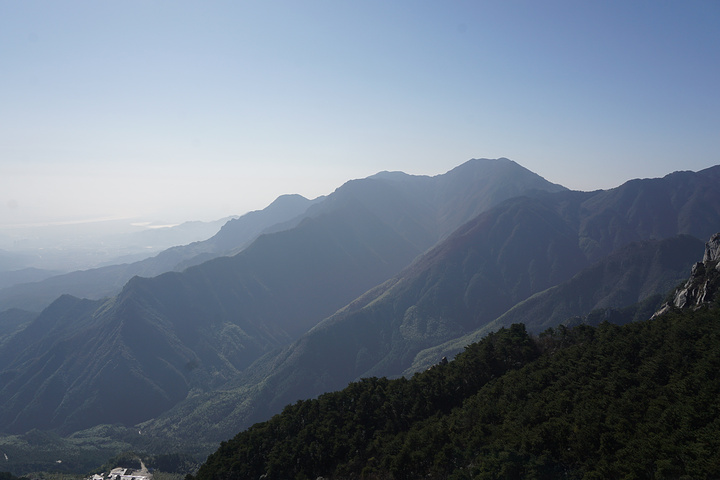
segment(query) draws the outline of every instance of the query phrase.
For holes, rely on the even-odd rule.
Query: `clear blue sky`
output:
[[[698,170],[720,162],[720,1],[295,1],[37,1],[1,0],[0,5],[0,224],[118,216],[156,216],[169,220],[210,219],[263,207],[283,192],[312,197],[329,193],[345,181],[389,169],[433,176],[472,158],[506,156],[556,183],[582,190],[614,187],[630,178],[662,176],[676,170]]]

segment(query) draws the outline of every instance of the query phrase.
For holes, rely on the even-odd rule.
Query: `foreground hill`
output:
[[[707,257],[685,286],[675,294],[676,304],[683,292],[708,284],[716,288],[704,290],[702,300],[680,309],[674,307],[653,319],[620,326],[608,324],[549,330],[534,338],[519,323],[491,335],[469,347],[454,360],[404,380],[369,378],[350,385],[343,390],[291,405],[265,423],[257,424],[222,445],[199,470],[196,479],[267,478],[677,478],[714,478],[720,475],[720,380],[715,373],[720,363],[720,306],[717,288],[720,284],[720,266],[717,255]]]
[[[391,277],[458,224],[515,194],[565,190],[506,159],[474,160],[438,177],[416,177],[399,173],[386,173],[348,183],[309,210],[293,228],[278,227],[276,232],[263,235],[235,256],[217,258],[179,272],[171,272],[152,278],[131,278],[118,296],[102,301],[81,300],[66,295],[57,300],[0,347],[0,421],[0,431],[19,434],[35,427],[67,433],[102,423],[134,424],[154,417],[186,398],[192,398],[230,381],[262,355],[292,342],[316,324],[369,289]],[[111,395],[113,391],[134,392],[130,395]]]
[[[177,443],[204,438],[218,441],[231,435],[237,425],[247,426],[267,418],[298,398],[312,398],[324,392],[336,390],[357,379],[370,376],[396,376],[422,365],[436,363],[443,355],[428,359],[428,349],[500,326],[493,323],[518,304],[558,284],[569,302],[579,287],[588,298],[574,306],[571,315],[583,315],[600,306],[622,308],[653,294],[665,294],[668,288],[684,277],[703,243],[687,236],[663,241],[643,241],[670,231],[666,225],[675,225],[674,234],[710,237],[712,225],[720,225],[720,168],[716,167],[696,173],[679,172],[663,178],[629,182],[611,191],[589,192],[566,192],[511,199],[475,217],[390,280],[364,294],[314,327],[291,345],[262,357],[247,370],[214,392],[193,396],[159,417],[142,425],[144,431],[159,438],[171,434]],[[540,317],[528,319],[531,331],[538,332],[552,325]],[[611,257],[603,257],[603,251],[618,252]],[[641,242],[631,246],[625,241]]]

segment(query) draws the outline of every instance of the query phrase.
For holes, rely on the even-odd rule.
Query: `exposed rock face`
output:
[[[683,308],[699,304],[704,302],[707,293],[706,288],[706,282],[703,280],[706,273],[706,269],[704,263],[698,262],[693,266],[690,277],[682,289],[676,293],[673,302],[674,306],[678,308]]]
[[[691,308],[696,309],[708,304],[716,298],[720,287],[720,233],[716,233],[706,244],[705,253],[702,261],[695,264],[692,269],[690,277],[684,285],[675,292],[672,302],[665,304],[659,311],[654,314],[653,318],[669,310],[673,307],[681,309]]]
[[[718,262],[720,259],[720,233],[717,233],[711,237],[711,238],[706,244],[705,255],[704,253],[703,263],[707,264],[710,262]]]

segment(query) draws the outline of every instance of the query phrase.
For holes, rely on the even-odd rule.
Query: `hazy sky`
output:
[[[0,224],[127,216],[161,217],[166,220],[211,219],[261,208],[282,193],[299,193],[310,198],[329,193],[345,181],[389,169],[433,176],[473,158],[506,156],[552,181],[576,189],[610,188],[630,178],[661,176],[676,170],[699,170],[720,162],[720,1],[389,1],[143,1],[0,0]]]

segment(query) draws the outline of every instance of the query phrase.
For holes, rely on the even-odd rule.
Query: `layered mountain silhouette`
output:
[[[431,362],[438,362],[446,352],[455,352],[474,338],[506,324],[516,305],[535,306],[543,315],[550,304],[560,306],[554,321],[548,322],[544,317],[530,318],[532,307],[523,318],[534,332],[567,320],[562,311],[564,301],[568,316],[584,315],[599,307],[624,307],[651,295],[664,295],[670,287],[684,277],[703,246],[700,237],[709,237],[720,222],[720,168],[716,167],[696,173],[678,172],[659,179],[631,181],[613,190],[593,192],[560,192],[512,198],[470,220],[396,276],[373,289],[323,321],[291,345],[254,363],[252,367],[220,389],[222,393],[193,396],[159,418],[144,425],[144,430],[158,435],[173,428],[182,433],[200,427],[216,441],[230,435],[237,424],[246,426],[266,418],[295,400],[342,388],[351,381],[370,376],[394,376],[428,366],[428,355],[437,354]],[[219,420],[207,422],[203,416],[209,412]]]
[[[232,221],[214,239],[218,249],[239,248],[237,255],[216,258],[179,272],[169,272],[153,278],[133,277],[117,296],[103,300],[82,300],[66,295],[59,298],[23,329],[13,334],[0,348],[0,430],[13,433],[39,428],[67,433],[101,423],[133,424],[157,416],[182,400],[213,390],[234,378],[260,356],[292,342],[321,320],[408,265],[414,258],[471,217],[517,194],[536,195],[545,192],[566,190],[507,160],[473,160],[445,174],[430,178],[387,172],[362,180],[350,181],[301,215],[270,227],[246,249],[236,240],[223,243],[222,237],[232,231]]]
[[[32,311],[40,311],[60,296],[67,294],[83,298],[99,299],[117,294],[129,279],[135,276],[153,277],[169,271],[181,271],[188,267],[216,257],[230,255],[239,251],[260,235],[266,229],[299,216],[310,206],[323,199],[309,200],[299,195],[283,195],[263,210],[250,212],[238,218],[230,220],[210,239],[168,249],[152,257],[137,262],[112,265],[58,275],[48,275],[40,281],[13,282],[16,284],[0,287],[0,311],[12,308],[19,308]]]
[[[535,174],[506,159],[498,161],[472,160],[443,175],[433,177],[413,176],[398,172],[383,172],[366,179],[348,182],[331,195],[310,200],[298,195],[283,195],[263,210],[250,212],[225,224],[217,234],[208,240],[168,249],[153,257],[133,263],[103,267],[54,276],[41,281],[19,284],[0,289],[0,311],[11,308],[40,311],[61,295],[68,294],[82,298],[99,299],[117,294],[128,280],[134,276],[153,277],[169,271],[180,271],[216,257],[233,255],[246,247],[262,233],[270,233],[295,227],[303,218],[316,216],[335,209],[341,204],[355,198],[423,249],[428,248],[444,235],[487,208],[509,198],[535,190],[556,191],[563,187],[551,184]]]

